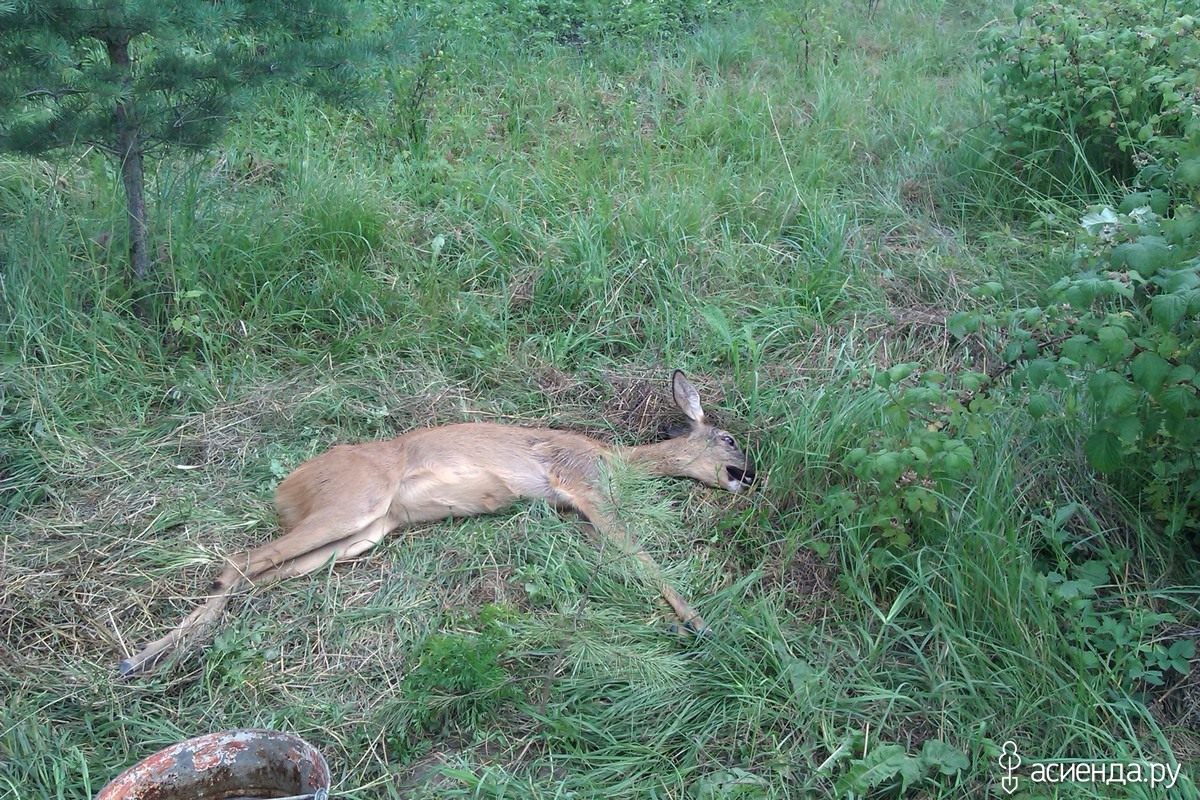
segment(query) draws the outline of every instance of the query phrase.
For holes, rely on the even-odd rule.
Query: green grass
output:
[[[353,116],[287,93],[269,94],[209,158],[158,164],[151,195],[161,288],[151,305],[154,328],[136,321],[121,283],[123,242],[120,182],[94,153],[50,163],[0,160],[0,281],[3,334],[0,595],[0,788],[21,797],[89,797],[121,769],[173,741],[217,729],[270,725],[303,734],[331,760],[339,796],[357,798],[442,796],[774,797],[846,794],[850,775],[891,744],[915,761],[928,741],[945,742],[968,759],[945,773],[923,761],[913,786],[885,778],[871,797],[969,797],[999,785],[998,745],[1012,739],[1027,758],[1085,758],[1185,763],[1179,797],[1189,796],[1198,749],[1195,681],[1178,675],[1152,693],[1125,680],[1124,650],[1089,662],[1072,623],[1084,613],[1055,594],[1046,577],[1106,548],[1130,551],[1094,609],[1169,609],[1182,623],[1144,636],[1188,636],[1196,621],[1196,594],[1179,577],[1188,562],[1083,467],[1075,432],[1035,423],[1001,402],[966,480],[939,488],[946,508],[903,553],[882,548],[866,514],[835,518],[823,502],[850,478],[844,455],[892,426],[864,374],[906,360],[950,371],[980,356],[945,333],[945,317],[970,304],[969,286],[999,276],[1028,293],[1065,269],[1059,225],[1030,231],[1024,188],[980,161],[976,147],[986,112],[972,36],[1003,8],[966,13],[933,1],[834,5],[805,58],[790,11],[766,2],[670,45],[448,51],[424,110],[426,139],[412,143],[401,109]],[[235,600],[212,642],[131,683],[112,680],[123,653],[171,628],[202,592],[221,556],[275,536],[271,491],[289,470],[335,443],[389,437],[414,427],[466,420],[555,425],[622,442],[646,441],[673,413],[665,385],[674,366],[690,371],[709,409],[753,448],[765,482],[742,498],[678,482],[634,483],[621,500],[658,560],[719,633],[697,644],[676,638],[654,596],[575,524],[540,506],[398,533],[366,557]],[[1050,796],[1108,797],[1100,783],[1045,788]],[[1064,540],[1046,520],[1069,503],[1081,504]]]

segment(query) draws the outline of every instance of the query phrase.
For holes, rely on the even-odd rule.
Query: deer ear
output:
[[[676,370],[673,375],[673,393],[675,401],[681,410],[692,422],[693,426],[702,424],[704,420],[704,414],[700,401],[699,394],[681,370]]]

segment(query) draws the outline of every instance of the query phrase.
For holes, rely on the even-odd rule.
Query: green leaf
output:
[[[995,281],[991,281],[971,288],[967,292],[974,297],[990,297],[995,296],[1003,291],[1003,285]]]
[[[978,312],[974,311],[962,311],[954,314],[947,318],[946,323],[947,329],[951,335],[957,338],[962,338],[969,333],[977,331],[980,326],[980,316]]]
[[[1198,372],[1192,367],[1186,364],[1172,368],[1166,380],[1168,384],[1181,383],[1191,383],[1195,378]]]
[[[1142,437],[1144,426],[1140,417],[1134,414],[1119,417],[1110,423],[1109,428],[1118,438],[1122,444],[1129,446],[1135,446]]]
[[[1180,348],[1179,337],[1172,332],[1165,332],[1156,337],[1156,346],[1155,351],[1161,356],[1169,360],[1174,358],[1179,354]]]
[[[1140,272],[1143,276],[1152,274],[1168,262],[1169,252],[1166,241],[1162,237],[1152,236],[1144,236],[1133,242],[1120,245],[1112,251],[1110,260],[1112,265],[1117,268],[1125,267]]]
[[[1195,389],[1187,385],[1179,384],[1167,388],[1162,394],[1159,401],[1163,408],[1176,417],[1184,418],[1195,414],[1200,405],[1200,401],[1197,401]]]
[[[702,800],[757,800],[771,796],[770,789],[771,783],[765,778],[740,768],[733,767],[724,769],[702,776],[697,783],[692,796]]]
[[[1024,380],[1028,382],[1031,388],[1036,389],[1040,387],[1055,368],[1055,364],[1046,359],[1036,359],[1031,361],[1021,375]]]
[[[1122,378],[1117,378],[1108,386],[1104,396],[1103,403],[1104,410],[1109,414],[1118,415],[1134,407],[1141,396],[1136,387],[1128,381]]]
[[[1104,350],[1113,354],[1119,354],[1123,349],[1128,339],[1128,335],[1124,328],[1117,326],[1104,326],[1099,329],[1097,337]]]
[[[944,396],[942,391],[934,387],[917,386],[905,390],[902,396],[904,404],[910,409],[920,404],[928,404],[940,402]]]
[[[1133,358],[1131,364],[1131,373],[1135,383],[1153,396],[1158,394],[1162,389],[1171,369],[1170,363],[1155,353],[1144,351]]]
[[[1039,419],[1046,415],[1052,409],[1052,403],[1050,399],[1047,395],[1039,393],[1031,397],[1027,406],[1028,413],[1035,419]]]
[[[1165,292],[1176,292],[1180,290],[1193,289],[1200,285],[1200,272],[1195,264],[1183,268],[1160,273],[1159,280]]]
[[[923,764],[919,759],[911,758],[905,758],[900,765],[901,785],[901,793],[904,794],[908,786],[921,780],[925,772]]]
[[[1174,180],[1185,186],[1191,188],[1195,188],[1200,187],[1200,157],[1194,157],[1180,162],[1175,171]]]
[[[1117,373],[1107,370],[1104,370],[1093,373],[1087,382],[1087,388],[1092,399],[1100,403],[1104,402],[1107,396],[1108,390],[1118,379]]]
[[[1118,211],[1122,214],[1128,214],[1138,208],[1150,205],[1150,196],[1149,192],[1133,192],[1125,196],[1119,206]]]
[[[1177,672],[1184,675],[1188,674],[1191,668],[1190,661],[1195,657],[1196,649],[1194,641],[1187,639],[1181,639],[1171,644],[1167,651],[1170,667]]]
[[[1069,503],[1055,510],[1053,518],[1053,524],[1055,528],[1061,528],[1084,507],[1077,503]]]
[[[1119,223],[1119,218],[1108,206],[1092,211],[1084,216],[1080,221],[1081,226],[1090,234],[1094,236],[1100,234],[1107,226]]]
[[[1174,327],[1187,313],[1188,299],[1180,293],[1165,293],[1154,297],[1150,304],[1151,315],[1156,325],[1168,330]]]
[[[1191,639],[1181,639],[1172,643],[1168,649],[1168,656],[1172,658],[1182,657],[1188,659],[1194,658],[1196,654],[1196,648],[1195,641]]]
[[[895,365],[887,370],[886,373],[891,384],[897,383],[908,377],[916,368],[918,364],[914,362],[907,362]]]
[[[1170,210],[1171,194],[1160,189],[1154,189],[1149,192],[1149,205],[1152,211],[1161,217],[1167,215]]]
[[[920,758],[927,766],[936,767],[942,775],[950,776],[967,769],[970,767],[970,760],[966,754],[940,740],[928,739],[923,744]]]
[[[1085,581],[1093,587],[1097,588],[1106,584],[1109,582],[1109,568],[1107,562],[1099,559],[1089,559],[1076,567],[1076,576]]]
[[[958,374],[958,381],[960,386],[968,391],[976,391],[982,386],[986,385],[990,379],[985,373],[974,371],[969,371]]]
[[[907,756],[903,747],[897,744],[888,744],[877,747],[860,760],[853,762],[846,773],[838,782],[835,791],[838,796],[845,796],[850,793],[864,793],[899,775],[906,773],[907,762],[913,762],[919,768],[914,780],[920,778],[919,763]],[[905,783],[909,779],[904,775]]]
[[[947,476],[953,479],[959,479],[965,476],[973,464],[973,451],[963,440],[952,439],[945,442],[942,453],[938,456],[941,467]]]
[[[1116,436],[1109,431],[1096,431],[1089,437],[1084,446],[1084,451],[1091,466],[1098,471],[1104,473],[1112,473],[1120,466],[1121,456],[1120,444]]]
[[[1082,335],[1075,335],[1063,343],[1062,348],[1063,356],[1081,365],[1085,366],[1098,362],[1100,354],[1099,348],[1090,337]]]
[[[714,305],[707,305],[701,309],[701,313],[711,330],[718,335],[723,345],[732,340],[732,332],[731,325],[723,310]]]
[[[893,483],[900,475],[904,467],[897,452],[885,452],[878,455],[874,461],[872,472],[880,483],[885,485]]]
[[[1085,310],[1094,302],[1098,292],[1098,282],[1092,281],[1075,281],[1069,285],[1063,293],[1065,300],[1075,309],[1081,311]]]
[[[1170,178],[1170,174],[1167,168],[1160,164],[1154,163],[1142,168],[1139,172],[1136,177],[1137,182],[1141,185],[1157,188],[1162,188],[1168,185]]]

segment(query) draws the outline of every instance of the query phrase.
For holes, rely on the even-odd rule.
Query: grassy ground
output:
[[[122,267],[119,182],[95,154],[56,163],[0,162],[5,370],[1,386],[5,522],[0,554],[0,788],[21,797],[89,797],[119,770],[170,742],[217,729],[269,725],[303,734],[330,758],[340,797],[448,796],[757,797],[831,795],[962,797],[998,792],[1000,743],[1013,740],[1026,757],[1184,763],[1178,797],[1195,792],[1188,770],[1200,751],[1195,685],[1175,675],[1167,692],[1142,694],[1119,653],[1091,659],[1051,578],[1056,530],[1127,552],[1120,607],[1194,618],[1195,596],[1171,577],[1174,554],[1083,469],[1075,435],[997,407],[968,479],[941,488],[944,512],[906,548],[883,548],[866,517],[830,515],[826,495],[849,480],[844,454],[888,430],[884,396],[862,380],[867,371],[908,360],[951,370],[981,357],[945,333],[945,318],[970,302],[968,287],[998,275],[1029,292],[1066,267],[1052,235],[1025,235],[1018,185],[982,167],[975,142],[986,116],[972,39],[994,12],[914,0],[833,6],[819,26],[770,5],[699,30],[675,46],[514,53],[451,52],[421,110],[427,136],[414,142],[404,108],[363,120],[284,94],[268,97],[212,158],[161,167],[154,184],[163,336],[129,317],[117,278]],[[202,592],[219,557],[274,535],[271,490],[295,465],[335,443],[387,437],[416,426],[466,420],[555,425],[622,442],[644,441],[675,414],[666,388],[671,367],[689,370],[712,412],[752,447],[765,478],[758,492],[739,498],[676,482],[632,483],[623,501],[659,560],[720,634],[698,645],[675,638],[653,596],[568,521],[535,504],[506,515],[404,531],[364,558],[236,600],[213,642],[131,683],[112,680],[122,655],[173,625]],[[1064,796],[1107,796],[1108,786],[1084,783],[1044,788]]]

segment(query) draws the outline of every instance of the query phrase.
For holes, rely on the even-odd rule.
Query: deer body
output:
[[[413,430],[389,441],[337,446],[297,467],[277,488],[276,506],[284,534],[271,542],[229,558],[208,599],[171,632],[120,664],[122,675],[143,670],[174,648],[185,634],[202,632],[215,623],[232,595],[247,584],[260,585],[314,571],[333,559],[350,558],[366,552],[397,528],[445,519],[496,513],[520,499],[545,499],[560,509],[577,511],[623,553],[637,558],[657,579],[660,569],[609,510],[602,487],[606,466],[618,460],[649,475],[685,476],[735,492],[754,478],[750,463],[729,434],[705,424],[697,393],[680,371],[673,376],[674,398],[692,423],[686,433],[663,442],[633,447],[613,447],[576,433],[542,428],[526,428],[486,423],[467,423]],[[659,579],[661,593],[682,621],[694,631],[704,632],[708,626],[674,588]]]

